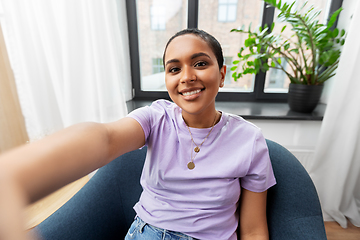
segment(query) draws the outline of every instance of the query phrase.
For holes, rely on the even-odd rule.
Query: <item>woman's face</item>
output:
[[[172,100],[183,110],[183,114],[209,114],[213,114],[215,110],[215,98],[218,92],[219,87],[223,87],[226,70],[224,65],[220,70],[215,55],[207,43],[199,37],[193,34],[187,34],[176,37],[169,44],[165,53],[165,81],[168,92]]]

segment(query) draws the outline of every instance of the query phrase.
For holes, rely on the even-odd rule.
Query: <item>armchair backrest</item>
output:
[[[319,199],[314,185],[309,175],[305,169],[295,156],[282,146],[270,140],[266,140],[277,184],[268,190],[267,207],[267,214],[270,239],[312,240],[310,239],[318,240],[327,239]]]

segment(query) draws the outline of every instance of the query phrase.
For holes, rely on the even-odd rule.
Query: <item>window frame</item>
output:
[[[136,0],[126,0],[126,8],[128,23],[129,49],[130,51],[130,63],[132,79],[133,99],[136,100],[147,100],[166,99],[170,100],[170,97],[166,91],[145,91],[141,90],[141,79],[138,32],[136,5]],[[276,93],[264,92],[266,73],[260,71],[255,77],[254,84],[254,88],[253,92],[219,92],[216,98],[217,101],[236,101],[259,102],[287,102],[287,93]],[[199,0],[188,0],[188,28],[197,28],[198,24],[198,18]],[[261,23],[263,27],[266,23],[269,27],[273,21],[275,12],[274,7],[268,7],[265,2],[262,13],[262,19]],[[331,0],[328,17],[329,18],[333,12],[342,6],[343,0]],[[337,22],[333,25],[336,26]]]

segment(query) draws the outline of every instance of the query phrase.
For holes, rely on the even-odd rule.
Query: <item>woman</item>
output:
[[[149,107],[138,109],[119,121],[106,124],[90,123],[78,124],[39,141],[9,152],[1,156],[0,165],[1,172],[0,189],[0,210],[3,217],[3,211],[14,218],[0,217],[0,239],[21,239],[21,210],[27,202],[32,202],[106,164],[120,155],[147,145],[148,153],[141,179],[143,191],[139,201],[134,207],[137,216],[125,239],[163,239],[165,235],[183,239],[237,239],[236,230],[240,219],[240,239],[268,239],[266,216],[266,190],[275,183],[265,141],[258,128],[239,117],[215,110],[215,100],[219,87],[223,87],[226,71],[220,45],[212,36],[201,30],[187,29],[176,34],[169,40],[164,53],[165,81],[168,92],[174,103],[163,100],[156,101]],[[240,214],[236,211],[241,193]]]

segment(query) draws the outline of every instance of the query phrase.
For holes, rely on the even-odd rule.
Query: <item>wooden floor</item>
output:
[[[349,222],[347,228],[345,229],[341,227],[338,223],[334,222],[325,222],[325,227],[328,240],[360,240],[360,228],[356,227]]]

